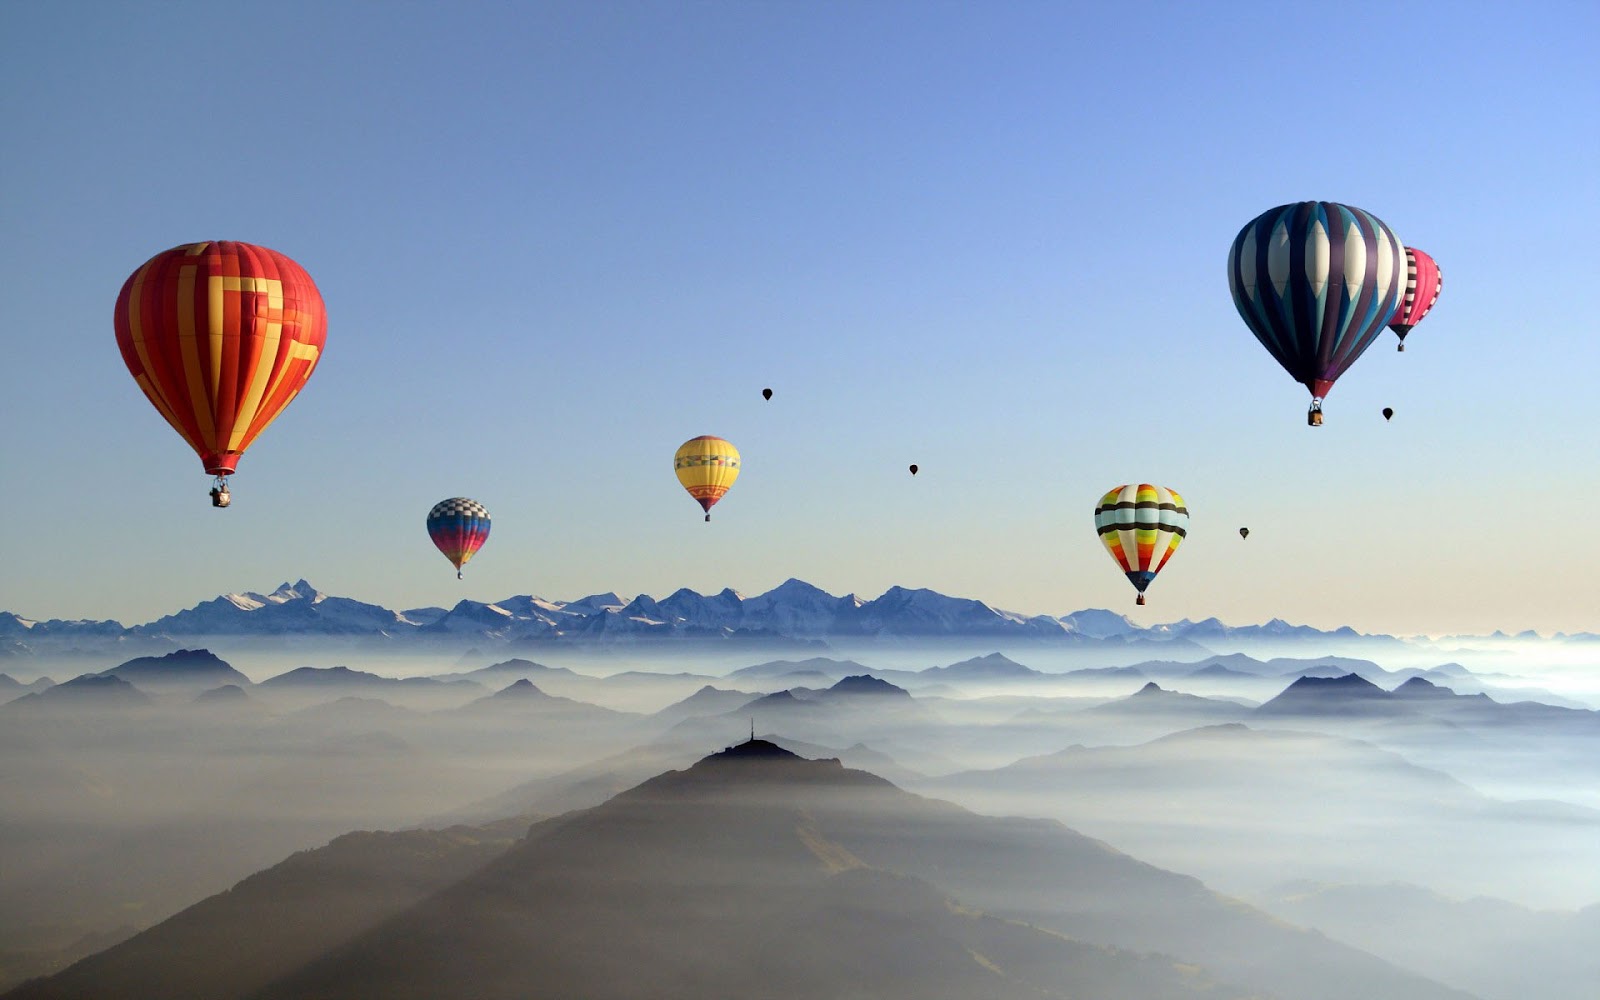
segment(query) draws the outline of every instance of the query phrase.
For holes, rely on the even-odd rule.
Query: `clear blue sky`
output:
[[[1040,614],[1101,605],[1132,612],[1132,591],[1093,536],[1092,506],[1107,488],[1144,479],[1180,490],[1192,508],[1192,536],[1155,584],[1139,620],[1273,618],[1398,632],[1600,628],[1600,541],[1590,508],[1600,484],[1594,293],[1600,213],[1600,9],[1593,4],[968,3],[58,3],[0,5],[0,331],[6,350],[0,373],[0,607],[34,617],[114,617],[136,623],[216,595],[305,576],[325,590],[401,607],[510,596],[768,588],[791,576],[870,598],[892,584],[923,586]],[[308,388],[242,460],[231,511],[210,510],[199,461],[139,395],[114,346],[111,310],[122,280],[154,252],[203,238],[254,241],[290,254],[318,281],[329,310],[328,348]],[[1369,209],[1443,266],[1444,297],[1399,355],[1387,333],[1337,385],[1320,431],[1304,426],[1305,395],[1253,339],[1231,306],[1223,265],[1238,228],[1269,206],[1318,197]],[[669,469],[675,446],[702,432],[728,437],[744,451],[745,473],[707,526]],[[490,541],[459,584],[421,526],[431,504],[454,494],[481,499],[495,517]]]

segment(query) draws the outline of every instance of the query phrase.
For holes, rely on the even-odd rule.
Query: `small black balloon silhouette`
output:
[[[1249,529],[1246,527],[1240,527],[1239,532],[1241,538],[1247,539],[1249,534]]]
[[[912,475],[916,475],[918,471],[918,467],[915,463],[909,466],[909,470]]]
[[[1391,419],[1394,412],[1392,408],[1385,407],[1382,411],[1382,413],[1386,421]]]
[[[769,400],[772,398],[773,392],[771,388],[763,388],[762,393],[764,399]]]

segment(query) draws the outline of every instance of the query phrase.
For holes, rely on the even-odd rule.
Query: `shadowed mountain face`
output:
[[[1323,885],[1302,883],[1282,886],[1265,905],[1273,912],[1490,1000],[1594,1000],[1600,980],[1600,903],[1575,912],[1529,910],[1501,900],[1479,897],[1459,902],[1413,885]]]
[[[1465,996],[1216,896],[1193,880],[1144,865],[1052,822],[990,819],[903,792],[876,776],[827,761],[805,761],[764,740],[751,740],[681,771],[666,772],[596,807],[541,824],[507,853],[453,885],[311,960],[253,970],[259,998],[583,997],[589,1000],[701,997],[1048,998],[1106,997],[1127,1000],[1272,996],[1281,1000],[1460,1000]],[[261,907],[230,926],[230,937],[247,950],[321,906],[315,892],[284,907]],[[161,939],[169,963],[200,963],[212,941],[199,929]],[[71,993],[58,992],[85,964],[18,997],[130,995],[81,978]],[[105,960],[189,917],[186,913],[101,957]],[[1035,927],[995,918],[1022,916]]]
[[[827,815],[867,807],[880,795],[900,795],[880,779],[827,762],[805,761],[770,743],[756,739],[707,759],[685,772],[669,772],[521,844],[485,870],[264,990],[261,998],[346,997],[529,996],[613,998],[747,996],[770,997],[1064,998],[1092,993],[1129,998],[1243,997],[1231,989],[1208,992],[1206,980],[1165,960],[1108,951],[962,909],[925,881],[869,867],[829,834]]]
[[[60,1000],[89,997],[202,997],[219,1000],[248,997],[287,968],[296,967],[478,869],[503,852],[522,831],[524,824],[509,821],[484,827],[398,833],[360,833],[344,835],[321,849],[300,852],[121,944],[78,963],[47,981],[34,981],[7,995],[7,1000]]]

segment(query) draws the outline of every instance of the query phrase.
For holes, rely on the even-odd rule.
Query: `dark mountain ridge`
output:
[[[162,656],[147,656],[135,658],[102,672],[102,676],[113,676],[129,682],[142,689],[154,692],[177,690],[196,692],[225,685],[247,689],[254,685],[246,676],[206,649],[181,649]]]

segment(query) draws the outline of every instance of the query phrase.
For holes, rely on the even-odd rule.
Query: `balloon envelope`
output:
[[[1316,401],[1324,397],[1336,381],[1381,333],[1395,311],[1404,287],[1404,247],[1382,221],[1360,209],[1332,202],[1310,201],[1280,206],[1258,216],[1241,230],[1229,251],[1228,278],[1236,309],[1257,339],[1292,377],[1306,386]]]
[[[772,398],[773,392],[771,388],[763,388],[762,393],[764,399],[769,400]]]
[[[1149,484],[1119,486],[1109,491],[1101,498],[1095,509],[1095,526],[1101,541],[1139,593],[1139,604],[1144,603],[1143,593],[1186,537],[1189,517],[1184,499],[1174,491]]]
[[[1386,420],[1390,420],[1392,417],[1394,412],[1392,408],[1385,407],[1382,411],[1382,414]]]
[[[1246,527],[1242,527],[1239,529],[1239,533],[1242,539],[1247,539],[1249,534],[1249,529]]]
[[[426,522],[428,533],[435,545],[459,571],[483,545],[489,536],[491,521],[489,513],[481,503],[465,497],[456,497],[441,501],[430,510]]]
[[[153,406],[199,455],[208,474],[231,475],[245,450],[297,395],[319,363],[326,337],[326,314],[321,296],[309,275],[289,257],[261,246],[227,241],[186,244],[156,255],[135,271],[122,286],[114,312],[116,339],[128,369]]]
[[[1389,325],[1403,343],[1406,336],[1429,312],[1436,302],[1442,289],[1442,275],[1434,259],[1426,252],[1406,246],[1407,272],[1402,299]]]
[[[699,436],[686,442],[678,448],[674,458],[674,469],[678,480],[709,516],[710,509],[724,496],[737,478],[740,470],[740,454],[730,442],[716,436]]]

